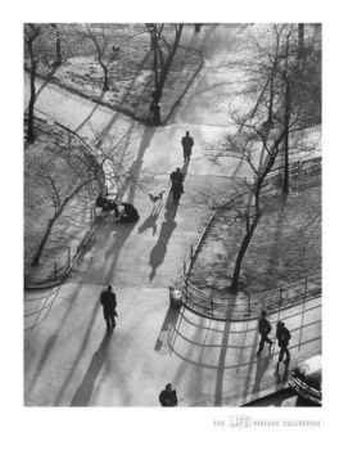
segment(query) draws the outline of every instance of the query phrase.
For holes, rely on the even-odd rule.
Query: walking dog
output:
[[[151,212],[151,216],[158,216],[160,213],[162,209],[163,205],[163,198],[165,191],[166,190],[163,190],[157,194],[148,193],[148,195],[150,199],[153,204],[153,207]]]

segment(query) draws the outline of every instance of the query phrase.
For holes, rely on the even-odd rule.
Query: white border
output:
[[[1,150],[2,155],[1,196],[2,215],[1,226],[1,276],[3,290],[1,316],[1,410],[2,414],[0,440],[1,448],[67,449],[122,448],[191,448],[228,448],[260,445],[256,438],[263,436],[266,445],[277,445],[279,450],[292,446],[320,448],[342,439],[328,440],[335,430],[340,431],[340,397],[342,378],[339,366],[342,358],[341,342],[342,338],[341,324],[343,296],[340,291],[342,226],[340,218],[341,190],[337,182],[341,177],[343,147],[340,142],[342,93],[341,46],[342,41],[339,2],[288,1],[211,1],[202,3],[173,0],[167,4],[161,1],[119,2],[98,0],[90,3],[61,0],[54,2],[28,0],[21,2],[12,1],[2,5],[1,44],[1,123],[2,135]],[[118,22],[143,22],[157,20],[161,21],[210,22],[320,22],[324,23],[324,155],[324,273],[325,277],[324,304],[324,357],[326,404],[321,410],[268,408],[252,409],[180,409],[168,411],[158,409],[70,408],[23,408],[22,403],[23,342],[22,327],[22,238],[23,234],[22,205],[22,23],[32,21],[52,22],[91,21]],[[267,426],[263,428],[249,428],[216,427],[213,422],[219,419],[229,422],[232,416],[258,418],[266,420],[291,419],[322,420],[322,428],[308,427],[290,429]]]

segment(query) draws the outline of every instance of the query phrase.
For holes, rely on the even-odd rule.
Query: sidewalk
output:
[[[129,288],[117,289],[119,318],[117,328],[112,337],[106,338],[102,312],[97,301],[101,286],[69,284],[62,288],[54,306],[54,310],[26,340],[25,363],[25,401],[26,405],[119,406],[158,406],[157,395],[169,380],[176,386],[181,406],[237,406],[283,387],[283,382],[275,376],[277,347],[270,357],[267,347],[260,357],[256,357],[258,342],[257,321],[248,321],[224,324],[199,317],[186,310],[175,315],[169,309],[168,289]],[[320,299],[309,301],[304,308],[299,306],[271,316],[273,327],[272,336],[275,331],[275,322],[281,318],[292,332],[291,348],[291,367],[297,362],[321,351],[321,312]]]

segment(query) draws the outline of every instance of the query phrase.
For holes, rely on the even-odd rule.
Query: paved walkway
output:
[[[118,327],[111,338],[106,337],[102,315],[96,299],[98,287],[93,284],[74,285],[70,283],[62,287],[51,312],[30,335],[25,344],[26,392],[26,403],[30,405],[117,406],[157,406],[157,394],[168,380],[177,386],[181,406],[202,406],[239,405],[282,388],[284,384],[284,370],[282,366],[279,376],[275,373],[277,346],[270,355],[267,347],[258,359],[256,353],[258,344],[257,321],[230,322],[224,323],[202,318],[184,309],[177,313],[169,309],[168,289],[128,288],[118,289],[119,305]],[[311,355],[321,352],[321,299],[315,299],[310,302],[281,312],[270,317],[275,332],[275,321],[283,319],[291,331],[292,337],[290,346],[292,365]]]
[[[275,385],[271,364],[262,370],[254,357],[257,336],[255,323],[243,323],[234,335],[236,325],[212,323],[186,312],[176,318],[168,309],[168,287],[178,274],[189,245],[194,241],[197,230],[206,220],[210,203],[221,195],[229,195],[240,177],[248,176],[247,169],[236,156],[220,160],[212,159],[217,142],[226,134],[227,103],[234,100],[244,85],[244,79],[225,65],[230,55],[233,62],[246,37],[247,29],[219,28],[211,32],[205,53],[208,57],[204,69],[196,83],[187,95],[179,112],[168,127],[147,129],[125,117],[52,86],[46,86],[39,96],[37,110],[77,131],[92,144],[100,141],[109,148],[115,148],[125,156],[131,175],[123,191],[124,197],[136,204],[142,218],[133,228],[113,226],[110,218],[99,223],[94,245],[70,280],[52,296],[51,292],[27,295],[25,304],[27,313],[25,343],[25,403],[31,405],[156,405],[156,393],[170,380],[175,382],[185,405],[237,404],[241,398],[248,399],[253,386],[256,392]],[[154,222],[151,217],[152,205],[147,194],[168,187],[168,173],[182,163],[180,140],[187,128],[195,138],[194,152],[186,177],[185,192],[177,209],[164,208]],[[104,334],[104,324],[98,301],[100,291],[107,283],[113,283],[118,294],[120,319],[115,333],[109,340]],[[297,354],[304,356],[319,349],[301,344]],[[227,351],[238,337],[242,339],[233,350]]]

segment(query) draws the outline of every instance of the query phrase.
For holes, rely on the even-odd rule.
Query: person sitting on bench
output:
[[[119,214],[118,221],[122,223],[131,223],[135,222],[139,220],[139,215],[137,210],[132,204],[124,202],[122,202],[119,206]]]

